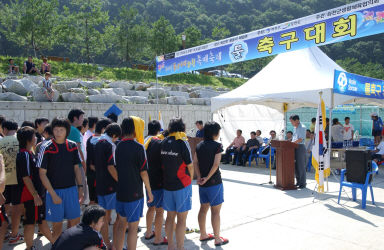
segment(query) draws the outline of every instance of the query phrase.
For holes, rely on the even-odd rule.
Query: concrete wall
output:
[[[55,117],[66,117],[70,109],[75,108],[79,108],[85,111],[86,116],[93,116],[102,117],[104,113],[112,104],[73,103],[54,103],[32,102],[0,102],[0,114],[6,117],[6,119],[12,119],[16,121],[20,124],[26,120],[34,121],[38,117],[46,117],[51,120]],[[188,134],[191,134],[191,130],[195,128],[195,121],[198,120],[208,121],[213,119],[210,112],[210,106],[175,105],[159,105],[159,109],[161,112],[165,127],[167,127],[169,120],[173,117],[182,117],[186,125]],[[137,104],[117,104],[117,106],[123,110],[123,114],[119,116],[119,123],[126,117],[132,115],[141,117],[147,123],[150,116],[153,119],[158,119],[158,115],[156,111],[156,105],[150,104],[145,104],[141,105]]]

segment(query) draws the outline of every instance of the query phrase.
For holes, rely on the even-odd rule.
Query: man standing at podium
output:
[[[306,130],[305,126],[300,123],[300,119],[298,115],[294,115],[290,117],[291,124],[292,124],[294,128],[293,133],[292,142],[298,144],[298,146],[295,150],[295,174],[297,182],[296,185],[298,188],[303,189],[306,187],[306,168],[305,163],[306,153],[305,140],[306,134]]]

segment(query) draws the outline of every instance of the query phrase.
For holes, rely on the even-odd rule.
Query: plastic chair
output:
[[[238,154],[236,157],[236,165],[238,165]],[[235,153],[233,152],[229,154],[234,157],[235,155]]]
[[[354,201],[356,201],[356,188],[358,188],[362,190],[362,209],[366,209],[366,199],[368,186],[370,189],[373,206],[374,204],[374,198],[373,189],[371,183],[369,182],[371,175],[375,174],[378,170],[378,166],[377,166],[376,162],[372,161],[372,171],[368,172],[366,178],[365,183],[363,184],[344,181],[345,173],[346,173],[346,169],[341,169],[340,187],[338,199],[338,204],[339,204],[343,185],[344,186],[353,188],[352,189],[353,202]]]
[[[270,149],[268,153],[269,154],[262,154],[262,152],[264,148],[260,150],[259,151],[258,158],[264,158],[266,162],[266,168],[269,168],[269,159],[271,158],[271,165],[274,161],[275,152],[275,148],[271,147],[270,148]],[[270,155],[271,153],[271,156]]]
[[[252,158],[254,158],[256,163],[256,167],[258,164],[258,157],[260,149],[262,149],[262,147],[261,147],[257,149],[252,149],[248,159],[249,165],[250,168],[251,166]]]

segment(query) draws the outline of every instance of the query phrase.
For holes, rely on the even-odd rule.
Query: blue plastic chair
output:
[[[238,154],[236,157],[236,165],[238,165]],[[233,152],[229,154],[234,157],[235,155],[235,153]]]
[[[353,202],[354,201],[356,201],[356,188],[358,188],[362,190],[362,209],[366,209],[366,199],[368,186],[370,189],[373,206],[374,204],[374,198],[373,189],[371,183],[369,183],[370,176],[378,172],[378,167],[376,163],[377,162],[372,161],[372,171],[367,173],[366,179],[364,184],[344,181],[345,173],[346,173],[346,169],[342,169],[341,172],[340,187],[338,199],[338,204],[339,204],[343,185],[344,186],[353,188],[352,189]]]
[[[262,152],[264,148],[260,150],[259,151],[258,158],[264,158],[266,162],[266,168],[269,168],[269,159],[271,158],[271,165],[274,161],[275,152],[275,148],[271,147],[270,148],[270,149],[268,153],[269,154],[262,154]],[[271,153],[271,157],[270,156]]]
[[[260,150],[261,149],[263,148],[261,147],[257,149],[252,149],[248,159],[249,165],[249,167],[251,167],[251,163],[253,158],[255,159],[256,165],[257,167],[258,163],[258,157]]]

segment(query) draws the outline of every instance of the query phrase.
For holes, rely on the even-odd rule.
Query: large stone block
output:
[[[169,96],[184,96],[185,98],[189,98],[189,93],[180,91],[169,91]]]
[[[205,99],[199,98],[190,98],[189,100],[188,98],[188,103],[194,105],[205,105]]]
[[[108,87],[111,88],[120,88],[132,90],[134,87],[134,85],[128,82],[122,81],[115,81],[117,82],[112,82],[108,84]]]
[[[122,97],[118,95],[114,94],[109,95],[107,94],[100,94],[98,95],[93,95],[88,97],[90,102],[93,103],[114,103],[118,102],[122,100]]]
[[[60,84],[64,84],[67,89],[73,88],[77,88],[81,86],[80,82],[81,84],[81,81],[79,80],[74,80],[72,81],[62,81],[57,83]]]
[[[127,96],[123,97],[123,98],[130,103],[137,104],[146,104],[148,103],[148,99],[146,97],[138,96]]]
[[[137,94],[138,91],[125,89],[125,95],[128,96],[138,96],[138,92]]]
[[[88,89],[87,91],[88,95],[96,95],[100,94],[100,91],[95,89]]]
[[[103,94],[112,95],[116,95],[116,94],[113,88],[104,88],[100,90],[100,93]]]
[[[33,100],[37,102],[47,102],[49,101],[45,94],[44,93],[45,89],[43,88],[36,88],[32,93]],[[56,91],[55,90],[53,101],[56,102],[59,100],[60,94]]]
[[[80,82],[80,85],[87,88],[92,89],[101,88],[103,87],[103,83],[102,82],[86,81],[84,82]]]
[[[167,104],[174,105],[186,105],[187,103],[187,98],[186,98],[182,96],[171,96],[173,97],[169,97],[165,98],[167,99]]]
[[[86,101],[86,95],[83,93],[63,93],[62,96],[64,102],[73,102],[82,103]]]
[[[137,91],[137,96],[140,96],[148,98],[149,96],[149,92],[145,91]]]
[[[22,79],[27,79],[31,81],[36,84],[38,84],[42,83],[42,82],[44,78],[43,76],[38,75],[36,76],[32,75],[28,75],[24,78]]]
[[[124,89],[122,88],[113,88],[114,93],[121,96],[125,96],[126,94]]]
[[[134,85],[134,89],[138,91],[145,91],[148,87],[149,89],[150,85],[145,83],[143,83],[139,82],[141,83],[137,83]]]
[[[53,89],[54,89],[61,93],[65,93],[70,91],[69,90],[66,86],[65,84],[54,84],[52,85]]]
[[[27,97],[18,95],[12,92],[7,92],[5,93],[0,93],[0,101],[27,101]]]
[[[149,94],[152,98],[156,98],[156,97],[160,98],[164,98],[166,95],[166,93],[164,89],[162,88],[149,88],[146,90],[150,93]]]
[[[76,93],[85,94],[85,90],[81,88],[71,88],[69,91],[73,93]]]
[[[25,96],[29,93],[33,92],[34,89],[38,88],[38,85],[31,81],[25,78],[21,80],[13,80],[9,79],[2,83],[3,87],[5,88],[7,92],[11,92],[16,93],[16,94]]]

